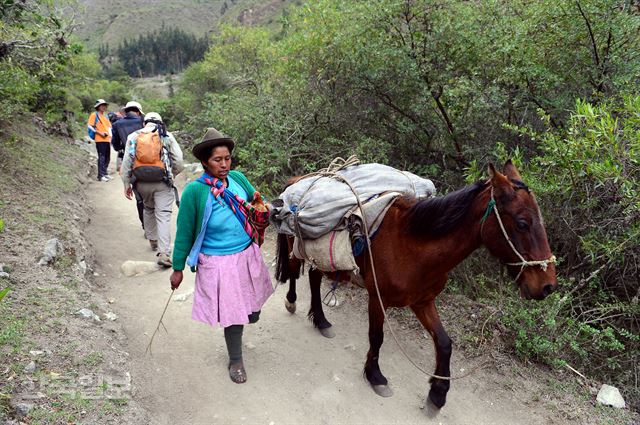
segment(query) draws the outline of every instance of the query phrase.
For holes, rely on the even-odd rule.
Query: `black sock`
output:
[[[230,363],[236,363],[242,361],[242,343],[243,325],[233,325],[224,328],[224,334],[230,361]]]

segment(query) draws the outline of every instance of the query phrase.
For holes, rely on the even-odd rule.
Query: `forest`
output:
[[[177,28],[167,27],[163,24],[161,28],[145,34],[140,34],[137,39],[130,41],[124,40],[114,53],[116,58],[127,74],[132,77],[146,77],[158,75],[173,74],[181,72],[191,63],[202,59],[208,47],[208,38],[195,36]],[[98,54],[101,62],[110,57],[110,49],[108,45],[104,45],[99,48]]]
[[[431,178],[441,195],[486,176],[486,165],[512,158],[538,199],[558,265],[559,290],[539,305],[522,301],[487,254],[476,255],[453,273],[447,290],[465,295],[479,304],[497,306],[484,332],[500,329],[508,350],[523,359],[561,370],[569,366],[587,376],[618,386],[634,409],[640,405],[640,57],[640,3],[630,0],[485,0],[477,2],[446,0],[377,0],[363,1],[315,0],[283,14],[278,29],[224,25],[208,40],[195,39],[175,29],[149,34],[116,49],[126,74],[140,76],[184,71],[171,99],[144,98],[145,110],[158,110],[172,130],[178,130],[185,151],[200,138],[206,127],[214,126],[238,141],[234,159],[252,181],[276,195],[288,177],[325,167],[334,157],[356,155],[364,162],[380,162]],[[71,25],[46,2],[16,2],[0,0],[0,125],[25,110],[42,114],[50,122],[83,118],[98,96],[123,105],[134,93],[127,75],[108,75],[100,68],[99,57],[71,40]]]

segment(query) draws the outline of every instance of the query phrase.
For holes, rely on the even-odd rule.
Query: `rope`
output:
[[[346,159],[339,157],[334,158],[327,168],[321,169],[316,172],[309,173],[300,177],[298,181],[311,177],[317,176],[318,178],[312,182],[300,197],[300,201],[298,202],[298,206],[294,212],[294,226],[299,242],[299,246],[300,252],[303,257],[308,258],[305,248],[304,240],[302,234],[299,222],[299,217],[300,205],[303,205],[304,198],[315,184],[318,181],[323,177],[328,177],[335,178],[340,176],[336,173],[350,166],[358,165],[360,161],[354,154]],[[357,193],[351,188],[357,200],[358,198]]]
[[[532,260],[530,261],[525,259],[514,246],[505,228],[498,210],[494,196],[493,185],[491,188],[491,199],[487,207],[487,211],[483,217],[482,222],[486,219],[492,209],[494,211],[500,228],[504,236],[510,247],[519,259],[519,262],[509,263],[503,263],[510,266],[521,266],[520,270],[514,281],[517,282],[526,266],[539,266],[543,271],[547,270],[549,264],[556,264],[556,257],[552,254],[548,259],[540,260]]]

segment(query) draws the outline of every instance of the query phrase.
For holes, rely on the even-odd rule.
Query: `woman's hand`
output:
[[[171,289],[174,290],[178,288],[181,283],[183,279],[183,271],[181,270],[174,270],[170,277]]]

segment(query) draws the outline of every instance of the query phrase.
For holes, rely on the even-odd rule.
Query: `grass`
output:
[[[96,366],[102,363],[104,359],[104,357],[102,353],[97,352],[93,352],[81,358],[81,364],[83,364],[87,366]]]
[[[81,173],[87,165],[86,153],[67,141],[45,133],[25,117],[0,130],[0,214],[4,227],[0,239],[0,250],[5,271],[10,273],[10,279],[0,278],[0,291],[11,284],[11,291],[0,303],[0,423],[12,418],[14,411],[9,403],[19,383],[26,377],[24,366],[33,359],[28,350],[48,349],[50,353],[36,360],[42,367],[30,376],[35,379],[46,378],[52,369],[66,377],[96,368],[105,362],[106,354],[100,353],[96,347],[74,364],[79,345],[84,336],[69,323],[69,314],[77,310],[76,303],[92,298],[85,296],[82,277],[75,266],[77,234],[75,221],[70,219],[73,214],[72,205],[82,201]],[[80,395],[62,396],[52,391],[46,398],[38,400],[37,404],[23,421],[30,424],[79,423],[86,419],[120,411],[116,404],[111,403],[104,409],[104,401],[87,400]],[[35,266],[45,241],[56,236],[65,248],[47,268]],[[95,301],[91,308],[98,307]]]
[[[33,425],[61,423],[76,423],[79,421],[79,417],[75,413],[68,411],[62,403],[58,402],[53,409],[42,407],[36,407],[30,411],[28,417],[29,423]]]
[[[0,304],[0,364],[6,365],[6,358],[3,358],[5,353],[17,354],[21,349],[25,337],[24,332],[25,325],[27,321],[15,315],[11,310],[12,303],[4,301]]]

